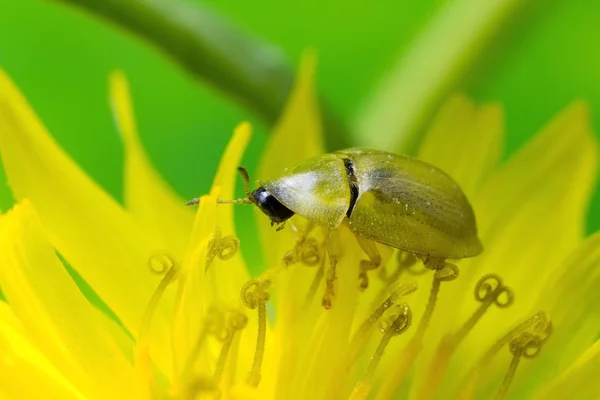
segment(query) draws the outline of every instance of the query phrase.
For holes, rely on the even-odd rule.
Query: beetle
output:
[[[260,186],[251,193],[248,188],[248,176],[244,169],[240,168],[246,184],[246,199],[219,202],[253,203],[270,219],[272,224],[282,224],[296,214],[333,232],[347,219],[349,229],[357,236],[359,244],[370,260],[361,262],[361,274],[365,279],[367,270],[377,267],[381,261],[375,242],[408,252],[422,259],[428,268],[439,269],[447,259],[459,259],[476,256],[483,250],[478,238],[474,212],[467,198],[457,183],[440,169],[420,160],[383,151],[361,148],[351,148],[312,158],[272,179],[258,182]],[[336,252],[333,245],[327,249],[330,260],[327,289],[332,296],[335,275]],[[324,299],[324,306],[330,305],[330,300]]]

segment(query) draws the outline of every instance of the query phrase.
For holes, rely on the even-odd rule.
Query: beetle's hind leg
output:
[[[366,254],[370,260],[361,260],[360,264],[359,279],[359,286],[361,290],[367,289],[368,285],[368,278],[367,271],[373,270],[377,268],[381,265],[381,256],[375,242],[356,235],[358,243],[362,249]]]

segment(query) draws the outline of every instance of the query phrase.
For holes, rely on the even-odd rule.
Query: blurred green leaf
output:
[[[448,94],[448,89],[456,83],[468,69],[498,30],[503,27],[503,22],[515,12],[523,2],[522,0],[452,0],[443,4],[410,46],[402,55],[393,70],[380,84],[357,121],[357,141],[361,144],[409,153],[413,153],[418,145],[422,126],[429,118],[443,96]]]

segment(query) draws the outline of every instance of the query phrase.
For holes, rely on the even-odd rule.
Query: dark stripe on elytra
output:
[[[350,202],[349,207],[346,213],[347,217],[350,218],[357,201],[359,192],[359,188],[353,164],[351,160],[345,157],[343,160],[345,168],[348,178],[350,190]]]

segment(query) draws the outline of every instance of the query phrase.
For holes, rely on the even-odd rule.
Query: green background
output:
[[[208,189],[220,157],[234,125],[248,118],[257,128],[244,162],[252,174],[267,139],[268,128],[254,117],[210,87],[191,78],[147,44],[123,31],[78,10],[39,0],[0,0],[0,64],[15,80],[56,139],[88,173],[118,200],[122,201],[123,149],[109,110],[107,96],[107,75],[114,68],[124,69],[131,82],[141,138],[159,171],[185,199],[195,197]],[[590,102],[596,132],[600,131],[597,118],[600,113],[600,23],[600,2],[594,0],[552,1],[528,1],[528,6],[509,20],[496,41],[490,43],[459,88],[481,101],[499,101],[505,106],[507,123],[507,155],[520,146],[560,110],[574,99],[583,98]],[[236,25],[280,47],[294,66],[303,50],[310,45],[319,52],[318,86],[338,115],[352,121],[376,83],[390,68],[444,1],[436,0],[387,0],[375,2],[350,2],[346,0],[287,2],[271,0],[233,1],[216,0],[207,2]],[[240,236],[243,243],[256,243],[251,210],[240,207]],[[600,229],[600,197],[596,191],[590,210],[588,232]],[[0,184],[0,208],[5,209],[12,203],[9,188]],[[255,254],[246,252],[256,262]],[[258,247],[245,245],[246,250]]]

